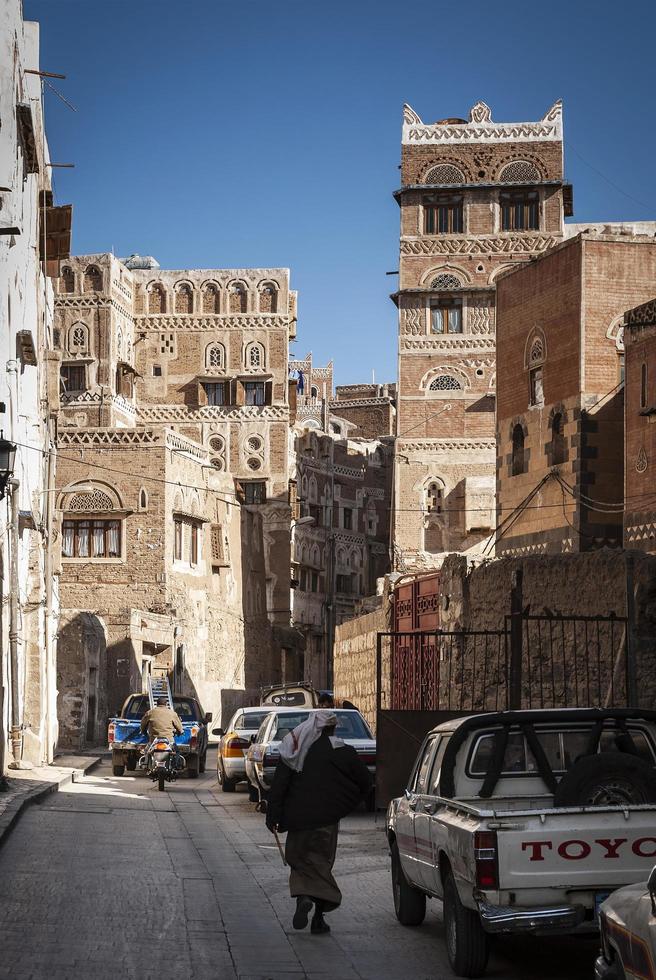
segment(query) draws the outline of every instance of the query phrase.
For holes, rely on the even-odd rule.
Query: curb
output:
[[[2,847],[24,810],[29,806],[40,803],[50,795],[58,792],[60,788],[76,781],[80,777],[85,775],[102,761],[101,756],[89,758],[88,763],[71,769],[68,773],[63,774],[54,781],[31,789],[19,798],[11,802],[0,817],[0,848]]]

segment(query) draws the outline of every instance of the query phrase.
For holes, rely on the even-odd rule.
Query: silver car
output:
[[[656,867],[654,867],[647,882],[626,886],[615,891],[602,903],[600,911],[601,953],[595,964],[595,980],[656,980]],[[648,838],[653,842],[656,838]]]
[[[282,738],[309,717],[317,709],[280,708],[269,712],[263,721],[246,754],[246,776],[253,791],[252,796],[260,800],[266,799],[279,758],[279,746]],[[337,717],[337,725],[335,735],[354,748],[375,779],[376,742],[364,718],[358,710],[336,709],[335,713]],[[373,792],[368,802],[368,809],[373,810],[375,804]]]
[[[211,734],[220,736],[217,754],[217,778],[224,792],[234,792],[237,783],[246,779],[245,760],[246,752],[251,743],[251,737],[256,734],[262,722],[271,711],[270,707],[244,707],[237,710],[230,720],[226,729],[214,728]]]

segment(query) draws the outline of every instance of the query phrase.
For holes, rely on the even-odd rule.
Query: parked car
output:
[[[141,719],[149,707],[149,699],[147,694],[131,694],[125,701],[119,716],[110,718],[108,729],[108,742],[112,755],[112,767],[114,776],[122,776],[126,768],[130,771],[136,770],[139,757],[143,752],[147,743],[146,735],[141,733],[140,726]],[[183,735],[175,735],[175,743],[178,751],[185,757],[187,774],[192,778],[205,771],[208,740],[207,724],[212,720],[212,713],[205,713],[196,698],[173,695],[173,705],[182,722],[184,730]]]
[[[656,865],[652,870],[647,881],[619,889],[602,903],[600,913],[601,953],[595,964],[595,980],[656,980]]]
[[[253,707],[242,707],[234,713],[225,729],[220,727],[213,729],[212,734],[220,736],[217,753],[217,777],[223,792],[234,792],[237,783],[246,779],[245,756],[251,742],[251,736],[256,735],[262,722],[270,712],[271,708]]]
[[[391,855],[394,905],[397,917],[403,925],[416,926],[424,920],[427,896],[443,900],[447,951],[453,971],[463,977],[481,976],[486,968],[489,936],[498,933],[570,933],[597,929],[599,906],[612,890],[644,879],[656,855],[656,712],[636,709],[573,709],[505,712],[454,719],[435,727],[424,740],[404,794],[390,803],[386,826]]]
[[[246,754],[246,774],[255,798],[261,801],[266,799],[279,758],[279,744],[283,737],[308,718],[314,709],[279,708],[270,712],[263,721]],[[337,718],[336,736],[355,748],[375,780],[376,742],[365,720],[359,711],[338,709],[335,713]],[[372,810],[375,802],[373,791],[367,806]]]

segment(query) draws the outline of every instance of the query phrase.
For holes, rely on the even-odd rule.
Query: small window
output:
[[[441,513],[443,508],[443,488],[438,482],[431,482],[427,489],[427,508],[430,513]]]
[[[535,406],[544,406],[543,371],[541,367],[535,367],[529,371],[530,395],[530,405]]]
[[[182,561],[183,535],[183,521],[177,517],[174,521],[174,560],[178,561]]]
[[[119,520],[65,519],[62,525],[62,556],[66,558],[85,558],[90,559],[117,558],[121,557],[121,525]]]
[[[152,373],[153,377],[162,377],[162,366],[160,365],[153,365],[152,368]]]
[[[148,506],[148,498],[147,491],[143,487],[139,494],[139,510],[143,511],[147,510]]]
[[[336,592],[343,594],[351,594],[351,575],[338,574],[336,577]]]
[[[424,199],[424,234],[428,235],[447,234],[463,234],[463,199],[461,195],[433,195]]]
[[[503,231],[522,231],[539,229],[539,196],[537,191],[527,189],[504,193],[500,194],[501,216],[501,226]]]
[[[343,508],[343,528],[347,530],[352,530],[353,524],[353,514],[352,509],[348,508]]]
[[[517,424],[513,429],[512,438],[512,453],[511,476],[520,475],[525,472],[525,442],[523,429],[521,425]]]
[[[648,393],[648,372],[647,363],[642,363],[641,368],[641,377],[640,400],[640,407],[643,409],[647,407]]]
[[[248,505],[253,505],[264,504],[266,501],[266,483],[263,481],[249,481],[242,484],[244,492],[244,503]]]
[[[462,333],[462,302],[458,299],[441,298],[430,301],[430,325],[432,333],[445,334],[455,334]]]
[[[84,365],[62,365],[60,371],[61,379],[65,393],[87,391],[86,380],[86,373]]]
[[[319,574],[312,570],[310,578],[310,590],[315,593],[319,591]]]
[[[211,527],[211,558],[212,566],[217,567],[221,567],[226,565],[222,526],[214,523]]]
[[[265,404],[265,382],[244,382],[245,398],[245,404],[252,406],[261,406]]]
[[[442,736],[439,743],[432,768],[429,783],[429,794],[436,796],[440,794],[440,780],[442,763],[447,746],[451,736]]]
[[[441,374],[435,377],[431,382],[429,388],[430,391],[454,391],[463,390],[463,386],[460,380],[454,376]]]
[[[205,382],[201,382],[206,396],[208,406],[222,406],[227,404],[226,395],[226,387],[225,383]]]

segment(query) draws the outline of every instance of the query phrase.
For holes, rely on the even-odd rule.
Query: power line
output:
[[[647,204],[628,193],[620,186],[602,172],[583,157],[569,141],[566,141],[566,146],[587,166],[617,191],[630,200],[649,210],[654,210],[654,205]]]

